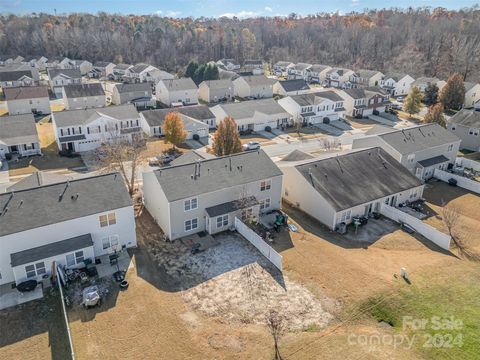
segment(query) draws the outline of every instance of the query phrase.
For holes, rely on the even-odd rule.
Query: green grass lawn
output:
[[[477,359],[480,353],[480,288],[479,284],[480,274],[480,265],[459,261],[459,264],[443,269],[437,269],[442,274],[437,274],[433,270],[415,277],[410,285],[399,279],[392,292],[379,294],[360,304],[356,311],[361,310],[369,317],[388,323],[393,326],[394,333],[414,338],[412,351],[417,352],[422,358],[431,359]],[[410,321],[404,329],[405,322],[412,319],[426,319],[426,323],[415,328]],[[446,329],[442,328],[451,317],[459,322],[455,323],[449,322],[454,327]]]

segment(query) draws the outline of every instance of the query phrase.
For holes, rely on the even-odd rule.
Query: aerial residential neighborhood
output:
[[[197,4],[190,0],[158,4],[148,0],[134,7],[122,2],[107,9],[100,2],[74,6],[68,2],[51,5],[26,0],[0,6],[0,359],[479,359],[480,161],[480,9],[469,2],[433,8],[420,3],[398,4],[388,1],[379,10],[374,3],[316,4],[302,0],[296,3]]]

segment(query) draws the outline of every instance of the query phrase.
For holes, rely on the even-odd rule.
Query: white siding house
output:
[[[0,159],[12,156],[17,156],[21,157],[35,155],[41,155],[41,149],[34,118],[31,113],[22,115],[2,116],[0,118]]]
[[[465,82],[464,84],[465,88],[465,93],[464,108],[474,108],[476,102],[480,101],[480,84],[476,83],[469,82]]]
[[[41,86],[32,86],[28,87],[8,88],[4,89],[4,93],[9,114],[11,115],[32,113],[37,114],[48,114],[51,112],[48,92],[47,87]]]
[[[157,83],[156,88],[156,97],[159,101],[168,106],[189,105],[198,104],[198,88],[191,78],[182,78],[180,79],[162,80]]]
[[[81,84],[82,80],[82,77],[79,69],[59,69],[53,68],[48,70],[49,84],[51,89],[55,94],[57,98],[62,96],[63,86],[74,84]]]
[[[387,73],[384,77],[380,82],[380,87],[388,91],[389,94],[396,97],[401,96],[406,96],[410,91],[412,85],[415,80],[414,78],[407,74],[393,73]]]

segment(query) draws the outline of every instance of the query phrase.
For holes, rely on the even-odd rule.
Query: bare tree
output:
[[[134,193],[138,167],[146,160],[143,153],[146,148],[146,142],[141,134],[122,135],[119,131],[111,129],[108,139],[105,140],[101,147],[95,151],[95,156],[100,165],[103,167],[103,171],[116,171],[120,172],[127,186],[130,196]]]
[[[282,336],[286,333],[287,329],[287,318],[274,309],[270,309],[266,315],[266,324],[272,336],[274,343],[274,352],[275,350],[274,360],[281,360],[282,358],[279,349],[279,341]]]
[[[460,213],[455,205],[449,204],[443,206],[442,215],[442,219],[445,226],[456,247],[462,256],[470,260],[475,261],[480,261],[480,255],[468,246],[467,242],[467,238],[466,234],[461,231],[461,220]]]

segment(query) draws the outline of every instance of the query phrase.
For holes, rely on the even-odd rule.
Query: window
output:
[[[29,265],[25,267],[26,274],[27,278],[35,277],[36,275],[35,269],[34,265]]]
[[[415,158],[415,154],[409,154],[407,158],[407,162],[410,163],[414,162]]]
[[[83,262],[84,260],[84,255],[83,251],[77,251],[76,253],[75,251],[75,256],[76,262],[77,264]]]
[[[108,220],[107,215],[100,215],[99,219],[100,223],[101,228],[102,227],[104,227],[108,226]]]
[[[41,275],[46,273],[45,266],[44,262],[38,262],[40,263],[36,263],[35,266],[37,274],[37,275]]]
[[[185,200],[184,203],[184,210],[187,211],[191,210],[196,209],[198,204],[197,203],[197,198],[191,198],[193,199]]]
[[[107,237],[102,239],[102,247],[104,250],[109,248],[110,246],[110,239]]]
[[[46,271],[44,262],[40,262],[33,265],[27,265],[25,268],[27,278],[29,278],[41,275],[46,273]]]
[[[67,254],[66,257],[66,261],[67,267],[74,266],[75,264],[75,257],[73,253],[71,254]]]
[[[446,151],[452,151],[453,149],[453,144],[449,144],[451,145],[448,145],[448,150]]]
[[[270,198],[268,198],[263,200],[262,200],[259,202],[260,206],[260,210],[264,210],[269,208],[270,206]]]
[[[263,191],[268,190],[271,188],[271,180],[265,180],[261,182],[261,189],[259,190]]]
[[[347,222],[345,221],[350,220],[351,216],[351,210],[349,210],[342,212],[341,221],[342,222]]]
[[[113,225],[116,224],[116,217],[114,212],[112,212],[107,215],[108,217],[108,223],[109,225]]]
[[[225,215],[217,217],[217,228],[220,228],[228,225],[228,215]]]
[[[198,226],[198,218],[193,218],[195,219],[187,220],[186,220],[184,224],[185,226],[185,231],[190,231],[196,229]]]

